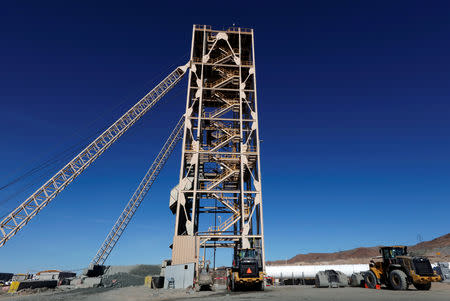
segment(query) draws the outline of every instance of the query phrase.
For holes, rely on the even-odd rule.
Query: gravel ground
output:
[[[407,301],[450,300],[450,284],[440,283],[434,283],[431,291],[418,291],[413,289],[406,291],[374,290],[359,288],[338,288],[334,289],[330,288],[319,289],[311,286],[292,286],[272,287],[268,288],[263,292],[241,292],[229,293],[222,289],[212,292],[194,292],[180,289],[174,290],[152,290],[143,286],[134,287],[116,288],[80,289],[63,292],[47,292],[25,296],[0,297],[0,300],[29,301],[59,301],[63,300],[78,301],[84,300],[91,301],[118,301],[171,300],[175,301],[192,300],[199,301],[204,300],[225,301],[272,300],[276,301],[281,300],[289,301],[294,300],[298,301],[302,300],[307,301],[366,301],[379,300],[394,301],[398,300],[403,301]]]

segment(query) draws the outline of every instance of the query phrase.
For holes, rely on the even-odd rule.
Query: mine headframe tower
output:
[[[261,255],[262,265],[265,261],[264,249],[263,215],[261,191],[260,151],[255,70],[254,41],[253,30],[233,27],[223,31],[213,30],[210,26],[194,25],[192,37],[191,56],[191,68],[189,74],[182,153],[179,184],[170,192],[170,210],[176,215],[174,236],[172,248],[172,264],[181,264],[191,262],[199,262],[204,249],[221,247],[252,249],[257,249]]]

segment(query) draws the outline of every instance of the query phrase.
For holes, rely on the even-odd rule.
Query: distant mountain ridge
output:
[[[267,262],[268,265],[302,264],[345,264],[368,263],[371,258],[380,255],[378,249],[380,248],[378,247],[363,247],[342,251],[330,253],[317,253],[299,254],[287,260],[282,260]],[[408,250],[414,255],[424,255],[429,256],[431,261],[450,261],[450,233],[444,235],[429,241],[424,241],[412,246],[408,246]]]

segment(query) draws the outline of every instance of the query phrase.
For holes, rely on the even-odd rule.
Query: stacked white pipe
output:
[[[343,264],[341,265],[294,265],[272,266],[266,266],[266,270],[267,276],[279,279],[293,279],[310,278],[314,278],[319,271],[329,270],[333,270],[340,271],[350,277],[353,273],[363,272],[369,270],[369,264]],[[432,264],[433,268],[437,265],[436,264]]]
[[[351,276],[353,273],[365,271],[369,270],[369,264],[344,264],[342,265],[298,265],[276,266],[266,266],[266,270],[267,276],[280,279],[305,278],[314,278],[319,271],[330,270],[335,270],[340,271],[347,275],[347,276]]]

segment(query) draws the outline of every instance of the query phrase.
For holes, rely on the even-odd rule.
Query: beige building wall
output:
[[[172,252],[172,265],[192,263],[198,263],[198,259],[196,254],[198,254],[199,250],[199,236],[174,236]]]

